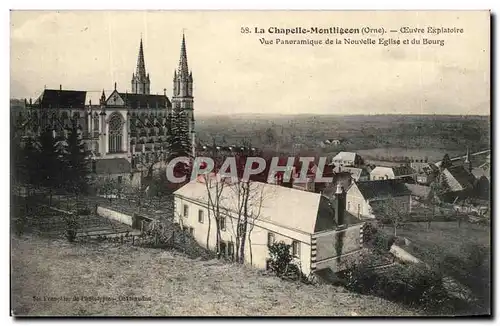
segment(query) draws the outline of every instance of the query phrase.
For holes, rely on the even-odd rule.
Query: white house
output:
[[[356,167],[362,164],[363,162],[361,156],[353,152],[340,152],[333,158],[331,163],[337,166],[351,166]]]
[[[249,207],[248,241],[245,247],[245,261],[257,268],[267,268],[269,257],[268,246],[276,241],[282,241],[292,245],[293,254],[297,263],[306,275],[321,269],[328,268],[337,271],[351,261],[357,258],[362,245],[362,227],[363,223],[345,211],[345,193],[340,188],[336,198],[332,201],[319,194],[271,184],[252,182],[250,186],[251,192]],[[216,249],[216,228],[212,209],[208,210],[208,193],[214,196],[216,192],[215,187],[208,187],[205,181],[193,180],[175,192],[175,222],[188,229],[199,244],[212,250]],[[221,237],[221,250],[224,255],[234,257],[237,227],[237,190],[238,184],[226,184],[220,197],[220,207],[223,214]]]
[[[417,172],[412,168],[408,166],[389,167],[377,166],[370,173],[370,180],[375,180],[398,179],[409,178],[416,179]]]
[[[346,210],[353,215],[361,219],[366,218],[374,218],[376,217],[373,211],[374,206],[378,204],[383,204],[391,200],[396,206],[395,208],[401,209],[403,211],[411,211],[411,192],[406,186],[406,185],[398,180],[390,179],[385,180],[367,181],[354,183],[348,189],[346,198],[347,204]]]

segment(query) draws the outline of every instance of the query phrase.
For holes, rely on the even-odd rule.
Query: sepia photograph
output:
[[[492,316],[491,99],[491,11],[477,11],[306,11],[39,10],[10,10],[10,216],[10,316],[15,317],[216,317],[409,317]]]

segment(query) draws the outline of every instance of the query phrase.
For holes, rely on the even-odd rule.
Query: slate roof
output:
[[[475,182],[475,178],[473,174],[468,171],[462,166],[452,166],[447,169],[450,174],[460,185],[463,189],[473,186]]]
[[[357,181],[358,181],[361,176],[363,175],[363,171],[366,171],[365,176],[369,176],[369,173],[365,170],[361,168],[349,167],[344,167],[338,166],[334,168],[334,172],[336,173],[345,172],[350,173],[353,179]]]
[[[384,180],[361,181],[356,183],[358,188],[365,199],[374,199],[380,197],[385,197],[390,196],[394,197],[401,196],[410,195],[411,193],[404,183],[399,180],[393,179],[388,179]]]
[[[316,221],[314,232],[319,232],[327,230],[331,230],[336,228],[337,224],[335,220],[335,209],[337,205],[336,199],[329,199],[324,196],[321,196]],[[344,222],[349,225],[361,223],[361,221],[357,218],[348,212],[344,210]]]
[[[34,104],[38,105],[42,108],[79,108],[83,108],[85,104],[86,95],[86,91],[66,90],[45,89],[39,97]]]
[[[102,159],[96,160],[96,174],[116,174],[131,173],[131,165],[129,161],[124,158],[113,158],[109,159]]]
[[[125,105],[134,109],[141,108],[145,108],[149,106],[151,108],[155,108],[158,104],[158,108],[171,108],[171,103],[167,96],[163,95],[140,94],[128,93],[118,93],[123,100],[126,104]]]
[[[414,169],[408,166],[397,166],[399,167],[394,167],[392,168],[395,176],[402,176],[414,174],[417,172]]]

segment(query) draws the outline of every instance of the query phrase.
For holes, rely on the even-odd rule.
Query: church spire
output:
[[[180,57],[178,71],[180,77],[183,78],[187,78],[189,74],[187,58],[186,46],[185,41],[185,36],[183,32],[181,47]]]
[[[136,72],[136,76],[140,79],[146,79],[146,73],[144,57],[143,46],[142,38],[141,36],[140,43],[139,52],[137,62]]]
[[[142,37],[141,35],[140,43],[139,52],[137,60],[136,73],[132,75],[132,93],[141,94],[150,94],[150,81],[149,76],[146,72],[143,46]]]
[[[469,149],[467,146],[467,150],[464,163],[468,164],[469,162],[470,164],[470,156]]]

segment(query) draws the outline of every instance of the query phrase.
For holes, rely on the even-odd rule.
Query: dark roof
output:
[[[86,91],[65,90],[61,90],[45,89],[38,99],[35,102],[35,104],[39,105],[43,108],[67,108],[71,107],[75,108],[84,107],[86,98]]]
[[[124,100],[126,106],[133,108],[145,108],[149,106],[151,108],[156,108],[157,105],[159,109],[160,108],[171,108],[171,103],[167,96],[163,95],[140,94],[128,93],[119,93],[120,97]]]
[[[315,225],[315,232],[319,232],[328,230],[332,230],[336,228],[337,224],[335,220],[335,207],[337,207],[336,199],[329,199],[324,196],[321,196]],[[348,225],[352,225],[361,223],[361,221],[352,215],[348,212],[344,210],[344,222]]]
[[[409,189],[405,185],[402,181],[395,179],[387,179],[384,180],[363,181],[356,183],[357,186],[360,191],[365,199],[373,199],[379,197],[393,196],[394,197],[399,196],[410,195],[411,193]]]
[[[393,167],[393,171],[395,176],[401,176],[415,174],[416,172],[414,169],[408,166],[399,166],[397,167]]]
[[[111,159],[101,159],[96,161],[96,174],[110,174],[131,173],[131,163],[124,158],[113,158]]]
[[[416,196],[422,198],[427,198],[430,192],[430,188],[429,186],[425,186],[414,184],[405,183],[406,186],[413,196]]]
[[[473,174],[468,171],[467,169],[462,166],[452,166],[447,169],[456,181],[460,184],[462,188],[466,188],[471,187],[473,186],[475,182],[475,178]]]

